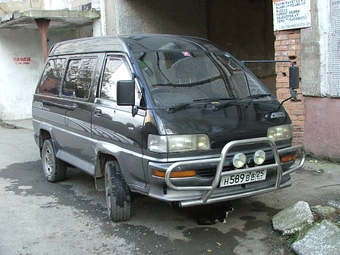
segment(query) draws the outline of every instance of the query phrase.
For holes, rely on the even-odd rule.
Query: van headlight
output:
[[[267,137],[273,139],[274,141],[278,141],[282,140],[291,139],[292,137],[292,124],[286,124],[284,125],[276,126],[268,128],[267,133]]]
[[[203,134],[191,135],[175,135],[161,136],[149,134],[148,139],[148,149],[153,152],[163,153],[174,152],[197,151],[206,150],[210,149],[210,141],[207,135]]]

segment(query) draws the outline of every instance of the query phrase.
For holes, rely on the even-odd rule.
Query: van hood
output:
[[[266,137],[268,128],[273,126],[291,123],[289,117],[285,111],[276,100],[268,101],[260,101],[244,100],[246,101],[232,103],[218,109],[210,104],[192,105],[170,112],[168,108],[157,108],[158,116],[160,116],[160,120],[163,124],[161,130],[158,131],[162,134],[208,134],[212,148],[220,148],[230,141],[235,140],[259,137]]]

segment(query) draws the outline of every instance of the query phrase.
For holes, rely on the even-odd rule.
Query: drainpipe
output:
[[[45,62],[48,56],[48,52],[47,37],[47,33],[50,21],[50,19],[42,18],[38,18],[40,19],[35,19],[35,21],[39,29],[41,35],[42,47],[43,52],[44,56],[44,60]]]

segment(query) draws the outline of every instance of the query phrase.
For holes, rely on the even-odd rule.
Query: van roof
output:
[[[148,35],[124,35],[112,36],[90,37],[71,40],[57,43],[51,47],[49,55],[51,56],[83,53],[106,52],[125,52],[130,51],[134,52],[157,51],[182,50],[191,51],[197,50],[204,51],[219,51],[219,48],[207,40],[200,38],[187,36],[160,34],[150,34]]]

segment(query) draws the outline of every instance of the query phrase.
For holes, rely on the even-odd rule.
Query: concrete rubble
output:
[[[280,231],[284,235],[293,234],[297,232],[302,230],[306,225],[311,225],[314,221],[312,212],[308,204],[304,201],[300,201],[293,206],[283,210],[274,216],[272,221],[274,230]]]
[[[293,243],[292,245],[292,249],[296,254],[303,255],[307,254],[312,255],[340,255],[340,246],[339,242],[340,238],[340,229],[327,220],[323,220],[322,222],[317,224],[310,229],[307,233],[304,238]]]
[[[291,244],[292,251],[299,255],[340,255],[340,201],[329,201],[326,206],[321,206],[319,205],[310,207],[309,204],[303,201],[299,201],[294,205],[281,211],[273,217],[272,221],[274,229],[280,232],[285,236],[291,235],[293,239],[297,239]]]

